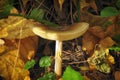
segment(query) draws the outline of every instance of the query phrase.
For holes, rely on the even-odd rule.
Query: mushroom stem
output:
[[[56,49],[55,54],[55,66],[54,71],[58,79],[59,77],[60,79],[62,72],[62,57],[61,59],[62,53],[62,41],[56,40],[56,47],[55,51]]]

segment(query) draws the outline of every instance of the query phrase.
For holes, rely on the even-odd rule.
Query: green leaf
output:
[[[120,51],[120,47],[116,46],[113,46],[108,49],[113,50],[117,52]]]
[[[68,66],[64,72],[62,78],[64,80],[84,80],[84,79],[81,74],[73,69],[69,66]]]
[[[120,12],[114,7],[105,7],[101,12],[101,14],[100,12],[101,17],[105,17],[116,16],[119,14],[120,14]]]
[[[44,12],[43,9],[34,8],[31,12],[29,16],[31,18],[38,21],[38,20],[42,20],[44,16]]]
[[[47,20],[41,20],[40,22],[46,25],[53,27],[57,27],[58,25],[54,23]]]
[[[51,72],[44,75],[44,76],[37,79],[38,80],[56,80],[54,73]]]
[[[25,66],[23,67],[28,70],[28,69],[33,68],[35,64],[35,60],[33,59],[31,60],[26,62]]]
[[[46,78],[45,77],[41,77],[36,80],[46,80]]]
[[[116,2],[116,5],[119,9],[120,7],[120,0],[119,0]]]
[[[45,56],[41,58],[39,62],[39,66],[42,67],[49,67],[51,65],[52,61],[50,57],[49,56]]]
[[[3,18],[4,18],[10,15],[10,12],[13,7],[12,5],[6,5],[2,11],[0,13],[0,19]]]

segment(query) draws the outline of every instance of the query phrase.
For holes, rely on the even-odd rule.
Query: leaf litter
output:
[[[91,69],[88,63],[87,64],[87,59],[92,58],[92,56],[96,56],[98,55],[94,54],[96,50],[95,49],[95,45],[98,44],[102,45],[103,48],[107,49],[116,43],[112,38],[114,35],[119,34],[120,34],[120,28],[116,25],[114,17],[108,18],[102,18],[98,16],[94,15],[84,11],[84,9],[87,9],[91,7],[96,11],[98,10],[95,5],[94,0],[90,0],[90,2],[84,2],[84,5],[82,6],[81,17],[81,21],[84,21],[90,23],[90,27],[87,32],[83,35],[82,40],[80,39],[82,38],[78,38],[74,40],[66,42],[64,42],[63,55],[63,69],[68,65],[70,65],[75,69],[80,72],[89,79],[92,80],[101,80],[104,78],[105,80],[109,80],[113,79],[113,76],[115,75],[115,78],[117,80],[116,74],[117,75],[119,75],[120,65],[119,59],[118,59],[120,55],[119,52],[112,54],[115,58],[115,66],[116,64],[118,65],[111,69],[113,71],[117,69],[118,71],[119,72],[115,71],[114,75],[110,74],[102,73],[101,73],[99,69]],[[28,79],[29,75],[29,72],[24,70],[23,68],[24,64],[24,61],[31,59],[31,58],[26,57],[31,48],[29,47],[28,46],[33,46],[33,45],[32,41],[29,40],[31,39],[26,39],[25,41],[21,42],[21,48],[23,48],[19,51],[24,53],[21,55],[22,58],[24,56],[24,59],[22,59],[18,56],[16,65],[15,69],[13,65],[15,57],[17,52],[16,48],[12,48],[11,50],[7,50],[6,52],[6,46],[4,45],[0,46],[1,48],[0,47],[1,57],[0,55],[1,62],[0,60],[1,65],[3,65],[0,69],[4,71],[0,71],[2,75],[2,77],[14,80],[18,80],[20,78],[22,80],[27,77]],[[19,17],[13,17],[11,16],[7,18],[9,19],[4,19],[0,20],[0,24],[2,25],[0,28],[0,38],[2,38],[6,40],[6,44],[8,40],[6,39],[10,39],[10,43],[9,42],[10,47],[11,45],[16,47],[16,43],[12,42],[11,41],[18,41],[14,39],[17,39],[26,38],[26,37],[35,35],[31,32],[28,31],[30,31],[27,25],[22,25],[25,24],[26,24],[27,20],[25,18]],[[40,43],[39,48],[40,48],[44,49],[40,51],[39,54],[38,53],[34,54],[37,45],[36,45],[33,47],[32,48],[33,50],[32,55],[34,55],[35,57],[33,58],[37,59],[39,57],[39,59],[42,55],[42,53],[45,55],[51,55],[53,56],[54,51],[52,47],[53,47],[55,46],[50,47],[53,42],[50,42],[48,41],[44,43]],[[58,23],[61,24],[72,23],[66,20],[63,21],[63,22],[60,20],[67,18],[65,13],[63,12],[68,9],[65,8],[65,6],[66,2],[63,0],[58,0],[60,1],[64,1],[64,5],[63,3],[59,3],[59,6],[60,4],[62,9],[57,9],[59,8],[56,1],[54,4],[54,6],[57,13],[58,19],[56,16],[52,15],[54,18],[53,20]],[[113,23],[104,27],[103,24],[104,26],[105,21],[109,21],[110,19],[112,22]],[[25,34],[20,37],[17,35],[21,34],[19,31],[21,30],[21,26],[25,26],[22,30],[22,34]],[[88,67],[87,70],[81,69],[82,65],[85,69],[86,65]],[[100,51],[102,50],[98,50],[99,55],[105,53]],[[114,61],[113,57],[109,59],[112,61],[110,62],[114,62]],[[26,46],[27,52],[24,48],[24,45],[23,45],[24,43],[27,47]],[[75,17],[73,19],[71,16],[71,21],[77,16],[73,13]],[[44,53],[48,50],[50,54]],[[25,44],[26,40],[30,41],[30,42],[29,42]],[[14,68],[13,76],[11,73]],[[75,5],[76,0],[73,0],[74,4]],[[40,41],[44,42],[44,38]],[[25,1],[24,7],[25,6],[27,2]],[[25,52],[26,54],[25,56],[23,55]],[[114,66],[112,63],[110,66]],[[21,75],[23,74],[23,71],[25,75]],[[81,40],[82,42],[82,47],[81,44]],[[37,56],[35,55],[39,55],[40,56]],[[61,12],[60,10],[61,10],[63,11]],[[45,43],[49,42],[48,43],[48,44]],[[30,44],[28,43],[32,43],[32,44]],[[30,34],[27,33],[32,33]],[[45,46],[46,48],[43,47]]]

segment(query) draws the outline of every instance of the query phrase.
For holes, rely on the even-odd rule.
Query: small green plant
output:
[[[40,67],[45,68],[45,72],[43,76],[43,77],[38,78],[37,80],[55,80],[56,79],[54,73],[52,72],[48,72],[46,71],[48,67],[50,67],[52,62],[51,58],[49,56],[46,56],[42,57],[39,61],[39,65]],[[29,69],[34,67],[35,63],[35,60],[33,59],[31,60],[26,62],[25,66],[23,67],[28,70],[29,70]]]
[[[43,77],[38,78],[37,80],[56,80],[56,78],[53,72],[48,72],[50,73],[46,73]]]
[[[68,66],[64,72],[62,78],[64,80],[85,80],[81,74],[73,69],[69,66]]]
[[[108,49],[111,50],[112,50],[116,52],[120,52],[120,47],[116,46],[113,46]]]
[[[116,16],[120,14],[120,0],[118,0],[115,5],[118,7],[106,7],[102,10],[100,14],[102,16],[100,17],[105,17]]]
[[[45,72],[43,76],[44,77],[40,77],[36,80],[56,80],[56,77],[54,73],[52,72],[47,72],[46,69],[51,66],[52,61],[50,57],[49,56],[46,56],[42,57],[39,61],[39,66],[43,68],[45,68]],[[67,66],[65,71],[63,73],[62,80],[84,80],[83,76],[78,72],[73,69],[69,66]],[[33,68],[35,64],[35,60],[33,59],[27,62],[26,63],[24,68],[28,70],[28,69]]]
[[[31,60],[26,62],[25,66],[23,67],[27,70],[29,70],[29,69],[34,67],[35,63],[35,60],[33,59]]]
[[[52,61],[50,57],[49,56],[45,56],[41,58],[39,62],[39,66],[41,67],[45,67],[46,68],[50,66],[51,66]]]

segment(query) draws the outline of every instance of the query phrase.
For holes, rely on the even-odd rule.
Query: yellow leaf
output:
[[[0,55],[5,51],[6,47],[7,46],[2,45],[1,47],[0,45]]]
[[[30,28],[29,25],[27,25],[30,21],[22,17],[19,17],[12,16],[8,17],[8,19],[4,19],[0,20],[0,25],[2,29],[0,29],[0,38],[13,39],[21,39],[26,37],[33,36],[35,35]]]
[[[20,58],[18,53],[17,55],[18,51],[17,49],[13,49],[15,50],[10,50],[6,51],[6,53],[4,55],[0,56],[0,66],[1,64],[0,69],[0,75],[4,78],[6,79],[4,80],[25,80],[23,79],[27,76],[29,76],[29,71],[25,70],[24,67],[24,63]]]
[[[114,64],[115,62],[114,57],[110,55],[107,57],[107,58],[110,64]]]
[[[5,44],[5,41],[2,39],[0,39],[0,46]]]

